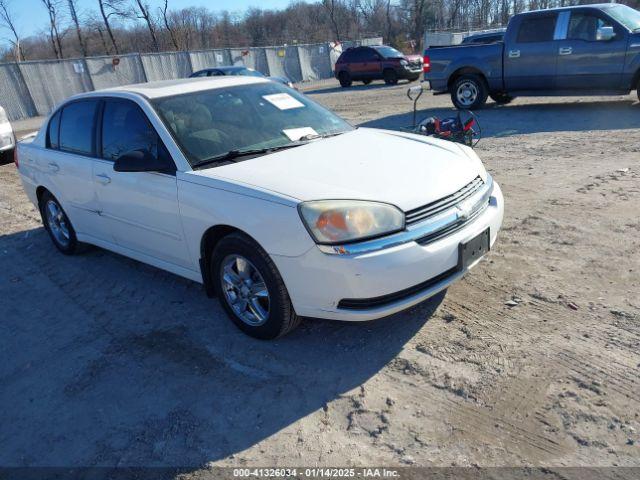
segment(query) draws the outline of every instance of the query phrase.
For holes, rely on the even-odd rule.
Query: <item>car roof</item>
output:
[[[266,78],[246,76],[220,76],[218,77],[210,77],[192,78],[157,81],[128,85],[103,89],[79,95],[73,98],[96,96],[103,95],[110,92],[117,93],[133,93],[150,99],[170,96],[185,93],[189,93],[213,89],[268,82]]]

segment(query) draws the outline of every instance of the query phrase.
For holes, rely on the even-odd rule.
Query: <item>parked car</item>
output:
[[[406,79],[411,82],[417,80],[422,72],[422,58],[418,55],[406,55],[389,46],[363,46],[348,49],[341,54],[335,65],[335,77],[339,80],[342,87],[350,87],[353,81],[361,81],[366,85],[375,80],[384,80],[386,84],[392,85],[397,83],[399,79]]]
[[[190,75],[190,78],[207,77],[231,75],[246,76],[251,76],[264,78],[284,84],[291,88],[294,88],[294,84],[287,78],[278,76],[267,76],[256,70],[243,66],[220,66],[222,67],[217,67],[200,70],[195,72]]]
[[[498,103],[507,103],[515,96],[548,95],[588,95],[627,94],[638,87],[640,80],[640,12],[621,4],[600,4],[535,11],[515,15],[509,22],[503,42],[483,45],[473,44],[427,49],[424,54],[424,77],[436,93],[450,93],[453,104],[459,109],[474,109],[482,107],[489,96]]]
[[[488,44],[503,41],[504,37],[504,31],[494,31],[492,32],[488,32],[469,35],[462,40],[461,44],[465,45],[468,44]]]
[[[35,138],[18,143],[16,162],[27,196],[40,210],[44,225],[56,247],[65,255],[77,252],[81,242],[97,245],[203,284],[208,294],[217,296],[235,325],[257,338],[274,338],[295,328],[301,316],[355,321],[375,319],[403,310],[441,291],[463,276],[493,245],[504,217],[502,192],[473,150],[458,144],[403,132],[356,128],[295,90],[260,78],[235,76],[222,79],[153,82],[85,93],[69,99],[49,116]]]
[[[0,106],[0,155],[4,155],[13,149],[15,145],[15,139],[13,130],[6,113],[3,107]]]

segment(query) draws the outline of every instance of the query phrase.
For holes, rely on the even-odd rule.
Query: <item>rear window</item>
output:
[[[59,149],[72,153],[87,155],[92,155],[94,150],[93,141],[93,128],[98,101],[94,99],[76,101],[64,107],[62,111],[60,122]]]
[[[58,111],[51,119],[48,126],[47,143],[48,148],[57,149],[59,148],[59,138],[60,116],[60,111]]]
[[[536,16],[523,19],[518,32],[517,39],[517,43],[528,43],[553,41],[557,15],[548,16]]]

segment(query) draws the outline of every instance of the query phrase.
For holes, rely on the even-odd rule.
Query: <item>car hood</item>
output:
[[[418,61],[422,61],[422,55],[412,54],[410,55],[405,55],[405,59],[411,62]]]
[[[378,201],[393,204],[406,211],[439,199],[461,188],[479,175],[486,177],[484,167],[474,154],[467,155],[464,148],[454,143],[423,136],[393,131],[360,128],[338,136],[315,140],[305,145],[233,164],[196,171],[196,175],[224,180],[273,192],[302,201],[326,199],[354,199]]]

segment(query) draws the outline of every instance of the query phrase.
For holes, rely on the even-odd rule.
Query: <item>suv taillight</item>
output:
[[[431,65],[430,64],[430,59],[428,55],[424,55],[423,58],[423,71],[424,73],[428,73],[430,70]]]
[[[13,158],[16,168],[19,169],[19,165],[18,150],[17,145],[15,145],[14,148],[13,154]]]

